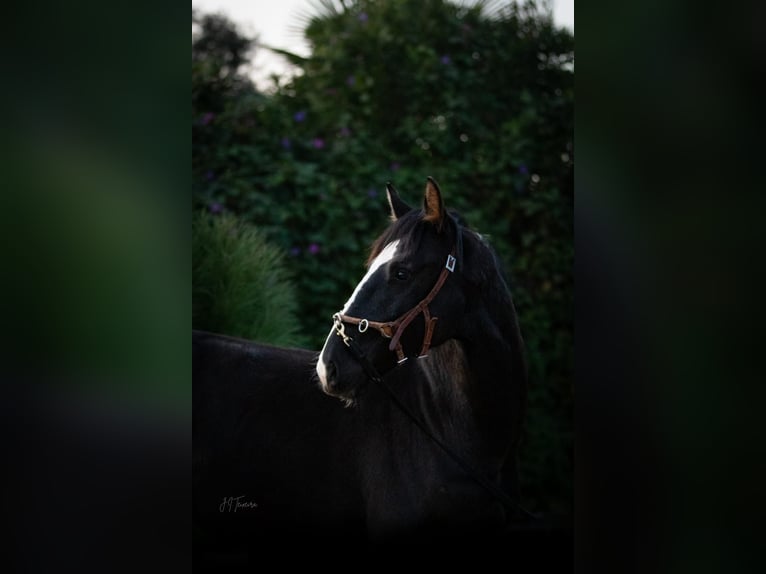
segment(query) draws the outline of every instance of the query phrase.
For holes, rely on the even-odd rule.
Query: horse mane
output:
[[[521,341],[513,298],[507,279],[507,273],[495,250],[484,237],[470,230],[466,235],[466,245],[470,244],[472,254],[470,265],[466,267],[466,277],[471,284],[477,286],[483,300],[493,314],[494,319],[505,336],[517,342]],[[505,313],[497,312],[505,309]]]

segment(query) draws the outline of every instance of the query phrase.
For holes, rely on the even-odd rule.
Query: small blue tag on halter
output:
[[[446,265],[445,264],[446,269],[450,271],[450,272],[454,272],[454,270],[456,262],[456,258],[450,254],[449,256],[448,254]]]

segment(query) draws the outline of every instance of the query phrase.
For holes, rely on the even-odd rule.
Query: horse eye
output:
[[[395,275],[396,279],[402,281],[403,281],[409,278],[409,273],[407,270],[403,269],[399,268],[401,269],[396,270]]]

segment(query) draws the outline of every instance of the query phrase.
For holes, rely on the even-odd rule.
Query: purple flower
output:
[[[451,59],[450,56],[446,55],[442,55],[444,56],[441,56],[440,61],[443,65],[448,65],[451,63]]]
[[[215,114],[210,112],[208,112],[202,115],[201,124],[206,126],[212,122],[215,116]]]
[[[301,250],[299,247],[295,246],[296,247],[292,247],[289,252],[291,256],[296,256],[300,255],[301,251]]]
[[[318,254],[320,250],[320,246],[316,243],[311,243],[308,248],[309,254],[310,252],[313,256],[314,255]]]
[[[390,165],[390,170],[392,171],[396,171],[400,169],[400,167],[401,167],[399,162],[392,162]]]
[[[377,197],[378,195],[378,191],[372,188],[369,188],[367,192],[368,197],[373,198]]]
[[[312,141],[312,146],[316,149],[321,149],[325,147],[325,142],[323,139],[319,138],[314,138]]]
[[[222,212],[223,211],[223,207],[220,203],[216,202],[214,202],[209,205],[209,211],[212,213],[217,214]]]
[[[527,175],[529,172],[527,167],[525,164],[521,164],[518,169],[519,173],[520,173],[523,175]]]
[[[301,122],[305,121],[307,114],[305,111],[298,111],[300,112],[296,112],[293,116],[295,122]]]
[[[281,140],[281,146],[286,150],[291,148],[291,142],[289,138],[285,137],[284,136]]]
[[[353,75],[349,75],[346,80],[346,84],[349,86],[353,86],[355,83],[355,76]]]
[[[342,126],[338,133],[340,137],[348,137],[352,134],[349,128],[344,126],[343,128]]]
[[[213,171],[208,170],[205,175],[207,181],[212,181],[214,178],[215,180],[215,175]]]
[[[367,22],[368,20],[368,16],[366,12],[363,12],[358,15],[358,20],[361,22]]]

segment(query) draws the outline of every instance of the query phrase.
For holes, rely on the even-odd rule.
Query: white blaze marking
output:
[[[340,312],[346,314],[354,302],[356,297],[375,272],[383,265],[393,259],[396,254],[399,240],[395,240],[387,245],[378,255],[373,261],[369,267],[367,272],[355,289]],[[327,344],[332,336],[334,336],[334,327],[330,332],[319,356],[316,368],[316,371],[323,389],[327,390],[327,383],[326,364],[323,357]]]
[[[355,289],[341,311],[342,314],[345,314],[354,302],[356,297],[375,272],[383,265],[392,260],[396,253],[399,242],[399,240],[395,240],[386,246],[376,258],[372,262],[367,272]]]

